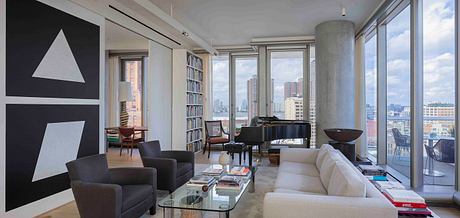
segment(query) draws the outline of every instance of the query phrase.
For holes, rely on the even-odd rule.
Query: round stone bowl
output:
[[[353,141],[360,137],[363,132],[362,130],[354,129],[330,128],[332,129],[324,129],[325,134],[330,138],[335,141],[343,143],[345,143]]]

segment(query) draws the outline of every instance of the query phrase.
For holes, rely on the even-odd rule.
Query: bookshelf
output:
[[[203,80],[204,76],[203,69],[203,60],[199,57],[189,52],[187,52],[187,96],[186,116],[187,124],[187,128],[186,132],[187,136],[186,141],[187,143],[186,148],[187,150],[196,152],[202,150],[203,140],[203,111],[204,113]]]
[[[204,60],[186,49],[173,49],[173,58],[174,62],[173,67],[173,130],[173,149],[184,150],[196,152],[200,151],[204,143],[204,117],[203,119],[205,100],[205,73],[204,69],[205,65]]]

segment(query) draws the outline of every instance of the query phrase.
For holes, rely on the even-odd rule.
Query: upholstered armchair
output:
[[[189,151],[161,151],[160,141],[156,140],[155,141],[151,141],[139,144],[139,150],[144,167],[151,167],[157,169],[157,175],[158,181],[157,188],[160,190],[168,190],[170,194],[179,187],[186,183],[191,178],[194,176],[194,153]]]
[[[157,181],[156,174],[156,170],[152,168],[117,168],[109,169],[105,153],[78,159],[70,162],[66,164],[71,182],[71,186],[81,218],[137,218],[143,215],[148,209],[151,215],[155,215],[157,192],[156,185]]]

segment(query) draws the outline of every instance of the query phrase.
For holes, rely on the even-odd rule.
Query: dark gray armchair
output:
[[[151,215],[155,214],[157,193],[156,186],[157,181],[156,176],[156,170],[152,168],[117,168],[109,169],[105,153],[82,158],[69,162],[66,164],[71,182],[72,189],[81,218],[137,218],[143,215],[148,209]]]
[[[157,140],[153,141],[147,142],[139,144],[139,150],[144,167],[151,167],[157,169],[157,175],[158,181],[157,188],[160,190],[168,190],[170,194],[179,187],[187,182],[191,178],[194,176],[194,153],[189,151],[161,151],[160,142]]]

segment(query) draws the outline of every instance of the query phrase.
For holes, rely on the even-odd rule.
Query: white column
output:
[[[317,102],[316,106],[317,130],[316,134],[317,138],[317,145],[328,143],[329,139],[325,134],[323,130],[329,128],[355,128],[355,83],[354,60],[354,49],[355,41],[354,24],[349,21],[329,21],[316,26],[316,68],[317,73],[316,98]]]

